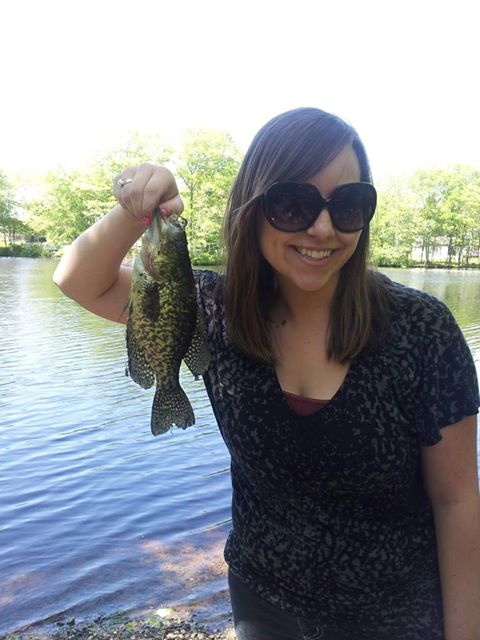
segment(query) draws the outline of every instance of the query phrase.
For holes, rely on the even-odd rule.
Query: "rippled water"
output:
[[[0,578],[0,634],[29,623],[82,617],[123,609],[191,605],[211,621],[229,611],[222,551],[230,516],[229,461],[201,382],[195,382],[190,374],[182,371],[182,383],[195,407],[197,425],[185,431],[177,430],[156,439],[150,434],[149,419],[153,391],[144,391],[125,376],[124,328],[92,316],[61,295],[51,281],[54,263],[40,260],[0,259]]]
[[[141,391],[125,374],[124,328],[92,316],[60,294],[50,279],[55,265],[52,261],[0,258],[0,634],[12,631],[25,625],[90,617],[119,610],[137,610],[170,606],[196,612],[200,620],[211,623],[224,619],[229,609],[222,552],[230,517],[229,457],[218,433],[203,385],[182,370],[182,384],[192,399],[198,425],[155,438],[150,434],[149,419],[153,391]],[[480,360],[480,272],[387,271],[395,279],[433,293],[447,302],[460,322],[478,364]]]

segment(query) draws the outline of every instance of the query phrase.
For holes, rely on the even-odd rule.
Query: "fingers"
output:
[[[164,217],[168,217],[170,215],[175,215],[180,216],[184,209],[184,205],[181,198],[178,194],[177,196],[169,200],[163,201],[159,204],[160,211]]]
[[[166,210],[170,214],[174,213],[178,215],[183,211],[183,206],[174,177],[170,171],[164,167],[147,163],[139,166],[127,168],[117,175],[114,182],[114,194],[117,200],[126,211],[145,224],[151,220],[154,210],[158,207]]]

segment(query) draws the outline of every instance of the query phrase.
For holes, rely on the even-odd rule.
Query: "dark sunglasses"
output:
[[[329,199],[325,199],[314,185],[308,183],[288,182],[279,182],[271,185],[264,193],[261,198],[262,206],[265,217],[274,228],[286,232],[296,232],[305,230],[312,226],[323,209],[327,209],[334,227],[339,231],[349,233],[361,230],[371,219],[375,211],[377,198],[376,190],[372,184],[365,182],[348,183],[341,185],[334,190]]]

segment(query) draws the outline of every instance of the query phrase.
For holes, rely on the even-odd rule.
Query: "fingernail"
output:
[[[164,208],[160,208],[160,211],[163,217],[167,217],[169,216],[169,212],[168,209]]]

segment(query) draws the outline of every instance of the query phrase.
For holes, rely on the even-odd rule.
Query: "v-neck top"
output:
[[[433,515],[422,481],[420,445],[432,446],[441,440],[441,429],[479,411],[478,387],[473,359],[460,330],[447,306],[430,295],[390,282],[393,304],[391,325],[381,346],[354,359],[339,390],[321,410],[302,416],[291,409],[272,366],[254,361],[239,351],[227,338],[224,308],[217,274],[210,271],[195,271],[199,307],[204,316],[212,359],[203,378],[218,425],[231,456],[232,498],[232,527],[224,553],[232,572],[264,599],[296,615],[317,620],[328,639],[338,632],[358,640],[438,640],[443,639],[441,598]]]

